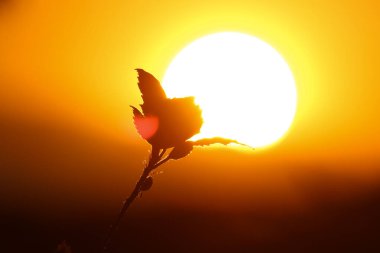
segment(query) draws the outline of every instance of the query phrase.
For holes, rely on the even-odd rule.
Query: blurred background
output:
[[[149,145],[141,139],[135,131],[129,106],[141,103],[134,68],[143,68],[161,79],[174,56],[191,41],[208,34],[223,31],[238,31],[256,36],[270,44],[283,55],[293,72],[298,90],[298,109],[294,123],[283,140],[270,148],[258,149],[252,152],[234,147],[198,148],[187,158],[166,164],[155,178],[154,186],[132,205],[115,238],[110,252],[379,252],[380,248],[380,87],[379,83],[380,51],[380,4],[372,1],[191,1],[88,1],[1,0],[0,5],[0,183],[1,247],[3,252],[54,252],[61,241],[66,240],[73,252],[99,252],[109,226],[114,220],[124,200],[133,188],[148,157]]]

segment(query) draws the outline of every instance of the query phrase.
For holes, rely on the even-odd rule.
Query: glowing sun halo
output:
[[[261,147],[269,145],[275,142],[283,136],[291,125],[295,114],[297,97],[294,79],[288,65],[278,52],[268,44],[253,36],[234,32],[223,32],[209,35],[196,40],[179,52],[167,69],[162,84],[169,97],[176,97],[195,96],[195,101],[202,109],[204,122],[200,134],[194,138],[221,136],[227,138],[231,138],[255,147]]]

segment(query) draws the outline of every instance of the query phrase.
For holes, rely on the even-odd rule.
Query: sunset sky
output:
[[[252,151],[233,147],[196,148],[188,158],[167,163],[160,169],[164,172],[156,176],[153,188],[133,205],[124,225],[128,231],[128,220],[135,229],[142,221],[144,229],[155,231],[168,219],[173,223],[164,232],[168,238],[185,229],[191,234],[216,224],[214,213],[236,222],[225,226],[218,235],[232,245],[245,245],[245,249],[275,249],[264,246],[286,241],[290,253],[293,239],[301,233],[304,237],[304,247],[309,247],[315,238],[341,249],[342,238],[355,238],[356,245],[374,245],[374,224],[380,224],[372,208],[380,212],[380,206],[370,206],[380,200],[380,3],[373,1],[256,1],[120,1],[68,1],[0,0],[0,196],[2,212],[9,218],[9,226],[27,243],[27,231],[43,231],[40,235],[57,232],[51,239],[37,238],[32,241],[41,248],[54,249],[60,240],[71,240],[73,249],[82,247],[84,252],[87,248],[79,243],[81,237],[62,225],[67,221],[73,229],[88,221],[101,220],[95,238],[102,237],[102,225],[112,222],[124,199],[131,190],[141,172],[144,160],[148,155],[149,145],[139,137],[134,128],[130,106],[141,103],[135,68],[144,68],[161,80],[170,62],[181,49],[198,38],[215,32],[234,31],[256,36],[276,48],[288,63],[294,75],[298,94],[298,105],[294,122],[285,137],[273,146]],[[194,252],[223,252],[204,247],[200,235],[193,242]],[[348,206],[352,213],[329,227],[332,212],[346,213]],[[289,218],[297,228],[276,226]],[[182,216],[195,220],[194,223],[174,222]],[[351,232],[339,238],[336,226]],[[233,238],[229,233],[233,227],[236,232],[242,239]],[[330,231],[331,242],[324,238],[322,231]],[[158,248],[164,252],[166,236]],[[356,238],[360,230],[366,237]],[[185,244],[179,238],[178,249]],[[48,222],[58,224],[49,229]],[[307,231],[316,236],[306,237]],[[87,230],[85,238],[92,238]],[[358,221],[359,216],[369,218]],[[320,228],[314,222],[319,219]]]

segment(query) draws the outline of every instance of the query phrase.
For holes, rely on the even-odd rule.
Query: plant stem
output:
[[[164,150],[163,148],[159,155],[159,159],[161,159],[165,153],[167,149],[165,148]]]
[[[144,168],[143,172],[134,189],[130,195],[125,201],[116,220],[110,228],[110,230],[106,237],[104,245],[104,250],[106,251],[107,250],[110,243],[112,237],[114,233],[117,229],[121,221],[129,207],[139,194],[142,185],[152,170],[156,168],[156,163],[159,159],[158,150],[156,150],[153,146],[152,151],[148,165]]]
[[[156,168],[170,160],[169,156],[168,158],[167,156],[166,158],[162,160],[156,164],[155,164],[153,168],[155,169]]]

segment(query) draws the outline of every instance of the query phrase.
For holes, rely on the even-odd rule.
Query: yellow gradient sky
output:
[[[7,186],[9,196],[18,191],[14,186],[23,182],[42,196],[52,197],[37,184],[48,181],[63,180],[55,185],[57,192],[63,194],[83,188],[83,197],[94,193],[96,184],[108,189],[104,194],[105,199],[111,191],[116,201],[131,187],[139,172],[141,163],[149,146],[138,137],[133,125],[129,105],[141,103],[134,68],[143,68],[161,79],[174,56],[190,42],[207,34],[224,31],[235,31],[251,34],[269,43],[283,55],[293,72],[298,90],[298,110],[293,124],[285,138],[273,147],[249,153],[227,148],[197,150],[189,158],[168,164],[151,196],[165,195],[170,201],[185,202],[182,197],[200,201],[190,189],[196,185],[197,189],[210,189],[222,199],[225,194],[222,187],[240,187],[230,200],[244,204],[247,195],[260,198],[261,188],[274,196],[279,192],[297,192],[282,171],[305,166],[314,167],[313,171],[328,170],[336,176],[355,178],[363,184],[379,183],[380,149],[380,3],[366,0],[360,1],[239,1],[121,1],[77,1],[7,0],[0,3],[0,118],[2,126],[2,138],[6,139],[0,150],[4,169],[2,177]],[[82,142],[84,137],[89,143],[73,152],[72,147]],[[88,167],[98,163],[96,153],[105,161],[92,170]],[[175,195],[172,191],[181,186],[184,192]],[[58,143],[63,145],[50,152],[49,147]],[[302,168],[291,173],[307,174]],[[33,172],[26,169],[35,163],[35,168]],[[65,188],[65,183],[72,185],[70,191]],[[84,178],[91,187],[82,185]],[[105,174],[108,181],[101,181]]]

